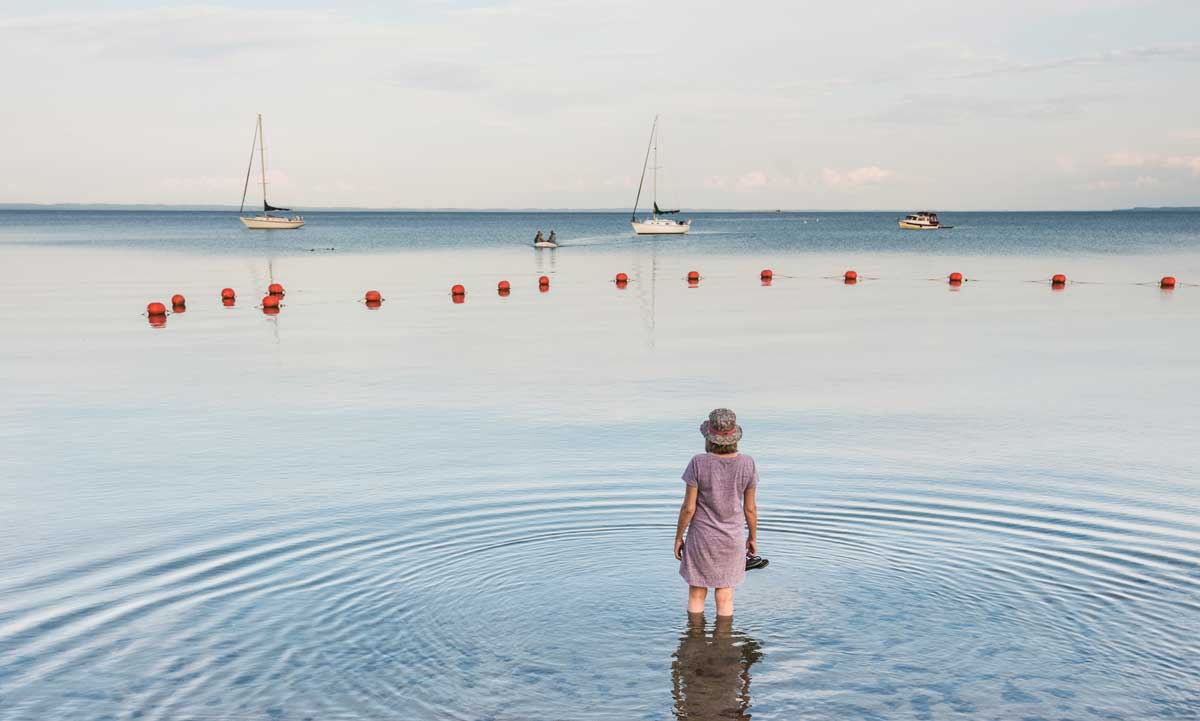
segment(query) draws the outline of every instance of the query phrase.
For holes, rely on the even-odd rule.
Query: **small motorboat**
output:
[[[907,215],[898,221],[900,229],[930,230],[928,229],[947,229],[953,227],[941,224],[936,213],[925,211],[921,211]]]
[[[556,248],[560,245],[557,243],[555,231],[552,230],[549,237],[544,237],[540,230],[535,237],[533,245],[537,248]]]

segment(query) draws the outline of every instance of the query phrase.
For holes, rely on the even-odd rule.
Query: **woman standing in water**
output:
[[[755,494],[758,477],[754,459],[737,451],[743,430],[737,425],[735,412],[719,407],[713,411],[699,429],[705,440],[706,453],[693,456],[682,477],[687,486],[679,515],[674,547],[675,557],[681,561],[680,574],[689,585],[688,613],[703,613],[708,588],[713,587],[718,617],[732,616],[734,587],[744,581],[747,556],[756,556],[757,512]]]

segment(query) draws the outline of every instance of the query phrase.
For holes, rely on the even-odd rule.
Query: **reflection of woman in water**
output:
[[[732,631],[732,616],[718,616],[710,638],[705,632],[705,620],[703,614],[688,614],[688,631],[681,639],[672,667],[673,694],[674,702],[673,710],[675,718],[699,721],[712,719],[745,721],[752,717],[748,711],[751,705],[750,686],[751,680],[750,667],[762,658],[763,654],[757,641],[745,635]]]

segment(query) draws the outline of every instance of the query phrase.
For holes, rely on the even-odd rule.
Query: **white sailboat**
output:
[[[678,214],[680,210],[661,210],[657,204],[657,181],[659,166],[658,159],[657,125],[658,116],[655,116],[649,143],[633,211],[631,215],[631,226],[637,235],[653,235],[686,234],[690,229],[691,220],[674,220],[663,216]],[[638,220],[637,212],[646,172],[652,149],[655,161],[652,183],[653,211],[650,217]]]
[[[295,215],[290,218],[270,215],[271,211],[291,212],[290,209],[272,206],[267,201],[266,187],[267,185],[263,137],[262,116],[258,114],[255,135],[253,140],[243,193],[242,203],[239,209],[240,221],[249,229],[264,229],[268,230],[283,229],[296,229],[306,225],[303,216]],[[255,148],[257,146],[260,156],[261,180],[263,199],[263,214],[251,217],[243,215]]]

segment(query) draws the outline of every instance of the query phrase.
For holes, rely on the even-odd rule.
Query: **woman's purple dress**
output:
[[[758,477],[754,460],[746,454],[724,457],[704,452],[692,458],[682,476],[687,485],[698,487],[697,508],[688,528],[679,573],[689,585],[710,588],[732,587],[741,583],[745,576],[746,538],[743,499],[745,491],[757,485]]]

